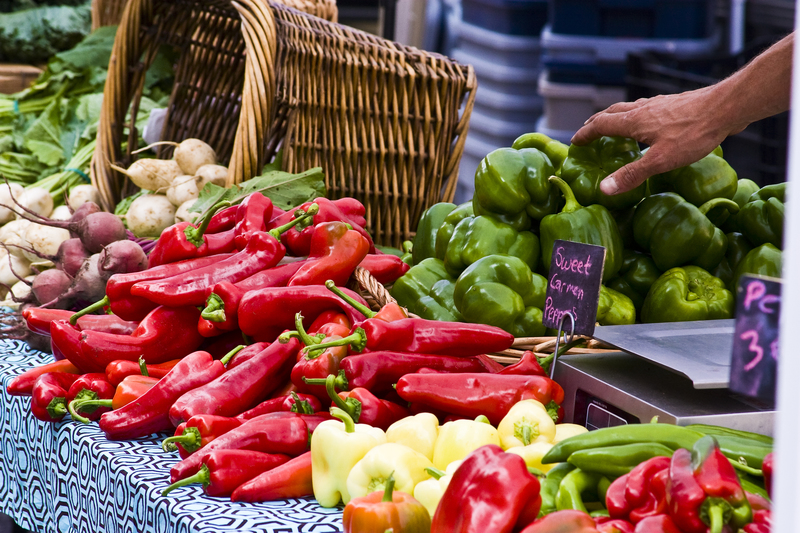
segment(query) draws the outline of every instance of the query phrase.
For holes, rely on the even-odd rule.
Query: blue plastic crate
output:
[[[509,35],[532,36],[538,36],[548,20],[548,0],[462,0],[462,16],[464,21],[473,25],[496,32]]]
[[[714,30],[714,13],[715,3],[711,0],[551,0],[550,23],[554,32],[562,34],[616,37],[700,39],[712,34]]]

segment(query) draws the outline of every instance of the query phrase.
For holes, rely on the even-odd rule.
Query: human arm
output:
[[[615,194],[633,189],[651,176],[693,163],[708,154],[728,136],[740,132],[751,123],[789,109],[792,56],[795,37],[794,32],[776,43],[736,73],[714,85],[692,91],[615,104],[591,117],[572,139],[572,144],[583,145],[603,135],[631,137],[651,147],[642,158],[619,169],[601,183],[601,190],[606,194]]]

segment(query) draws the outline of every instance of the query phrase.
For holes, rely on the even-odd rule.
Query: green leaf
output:
[[[128,211],[133,201],[142,196],[149,193],[149,191],[141,191],[137,193],[127,197],[117,204],[114,213],[119,216],[127,214]]]
[[[41,63],[60,51],[72,48],[91,31],[91,7],[89,2],[79,6],[42,6],[3,15],[0,19],[0,61],[32,64]]]
[[[44,165],[53,166],[66,159],[61,141],[62,129],[61,131],[60,102],[57,98],[44,111],[27,130],[23,137],[23,146],[39,159]]]

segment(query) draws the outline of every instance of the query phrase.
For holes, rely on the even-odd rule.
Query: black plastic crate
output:
[[[548,19],[548,0],[462,0],[462,18],[466,23],[496,32],[508,35],[529,36],[538,36]]]
[[[628,101],[651,97],[661,94],[671,94],[692,90],[711,85],[731,74],[754,57],[771,43],[758,42],[749,46],[745,52],[734,56],[719,55],[689,60],[679,60],[667,55],[649,53],[628,55],[626,83]],[[787,112],[753,123],[740,133],[729,137],[722,143],[725,158],[737,172],[740,178],[752,179],[761,186],[786,181],[789,112]]]

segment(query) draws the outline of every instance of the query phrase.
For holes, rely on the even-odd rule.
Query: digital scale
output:
[[[565,389],[565,422],[572,422],[593,429],[633,423],[648,423],[656,415],[659,422],[679,425],[710,424],[772,435],[775,415],[774,406],[760,405],[757,401],[731,393],[728,388],[731,354],[735,322],[731,320],[722,320],[617,326],[598,326],[592,337],[622,350],[598,354],[563,355],[557,359],[553,378]]]

